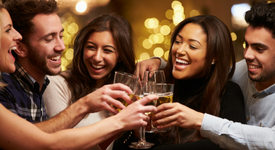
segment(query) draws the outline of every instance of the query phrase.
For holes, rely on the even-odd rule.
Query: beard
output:
[[[38,52],[37,54],[37,50],[35,50],[29,46],[28,49],[29,49],[29,53],[28,58],[31,63],[35,66],[40,69],[40,71],[47,75],[54,75],[58,74],[61,70],[57,73],[56,73],[50,69],[50,68],[47,64],[47,56],[41,56]],[[55,67],[60,67],[61,64],[57,66]]]
[[[251,77],[253,76],[249,75],[250,80],[254,81],[255,82],[263,82],[275,76],[275,69],[274,71],[266,72],[262,72],[258,75],[255,77]]]

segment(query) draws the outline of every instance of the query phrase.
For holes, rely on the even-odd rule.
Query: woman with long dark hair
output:
[[[175,83],[174,96],[174,103],[170,104],[164,104],[158,107],[158,112],[155,117],[155,125],[160,125],[169,126],[168,132],[160,135],[160,143],[166,145],[156,149],[166,149],[168,148],[175,149],[187,147],[197,149],[214,149],[220,147],[207,139],[202,138],[198,130],[188,129],[183,128],[180,123],[185,122],[181,116],[184,112],[184,107],[188,107],[192,109],[203,113],[207,113],[234,121],[246,123],[242,92],[237,84],[230,81],[235,69],[235,55],[232,40],[228,29],[224,23],[214,16],[206,15],[208,16],[199,16],[188,18],[178,24],[174,31],[172,36],[170,53],[167,66],[165,70],[166,75],[170,82]]]

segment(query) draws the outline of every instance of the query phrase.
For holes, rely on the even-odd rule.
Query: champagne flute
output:
[[[123,72],[116,71],[114,77],[114,82],[112,83],[121,83],[127,85],[133,92],[139,83],[139,77],[133,74],[131,74]],[[126,108],[128,105],[128,104],[125,100],[121,98],[117,98],[117,100],[119,100]],[[129,95],[131,98],[132,100],[134,96],[133,93]],[[118,108],[114,106],[112,107],[116,108],[119,112],[122,111]]]
[[[151,84],[160,83],[164,83],[166,82],[165,77],[164,71],[162,70],[157,70],[155,71],[145,71],[144,74],[143,82],[144,84],[144,94],[145,96],[149,94],[148,91],[149,89],[147,88],[153,85]],[[152,125],[152,121],[151,119],[153,114],[149,113],[148,115],[150,115],[150,120],[147,126],[146,127],[146,132],[149,133],[153,133],[158,130]]]
[[[157,107],[162,104],[165,103],[172,103],[173,101],[173,96],[174,84],[160,83],[156,83],[154,84],[153,85],[153,90],[154,94],[158,95],[160,97],[157,99],[156,106]],[[163,129],[162,130],[155,128],[157,127],[154,127],[154,131],[157,132],[164,132],[167,130]]]
[[[139,128],[139,138],[138,142],[132,142],[131,145],[129,145],[130,148],[137,149],[147,149],[151,148],[154,144],[154,143],[147,142],[145,136],[145,126],[143,126]],[[136,88],[134,92],[134,97],[135,97],[134,99],[138,100],[145,96],[144,93],[144,88],[145,88],[143,83],[141,82]],[[155,107],[155,101],[152,101],[146,104],[147,105],[154,105]],[[149,93],[153,93],[150,91],[153,91],[152,88],[148,87],[147,86],[148,91],[150,89]],[[148,115],[147,113],[146,115]]]

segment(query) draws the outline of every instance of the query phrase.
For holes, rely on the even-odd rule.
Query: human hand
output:
[[[174,126],[178,126],[184,128],[200,130],[201,125],[203,120],[204,114],[200,112],[198,112],[186,106],[179,103],[165,103],[157,107],[157,113],[154,115],[153,120],[153,125],[160,129],[166,128]]]
[[[96,112],[103,110],[107,110],[114,114],[118,113],[118,112],[115,108],[110,105],[112,105],[118,108],[123,109],[126,107],[119,101],[115,99],[117,98],[121,98],[125,100],[128,104],[131,104],[132,103],[131,99],[128,94],[132,94],[132,90],[127,86],[123,84],[119,83],[114,83],[116,84],[105,85],[102,87],[84,97],[85,101],[85,105],[89,107],[89,113]]]
[[[153,100],[159,99],[157,95],[148,95],[148,96],[141,98],[143,99],[138,100],[127,107],[121,111],[116,115],[115,114],[116,120],[118,120],[123,128],[123,130],[131,130],[142,126],[146,126],[149,120],[149,117],[144,113],[149,112],[156,112],[157,110],[157,108],[155,106],[151,105],[143,106],[147,103]]]
[[[158,70],[160,66],[161,62],[161,60],[157,58],[151,58],[153,59],[149,59],[141,61],[136,64],[136,69],[134,75],[135,73],[135,75],[140,77],[140,80],[143,80],[144,73],[146,70],[153,71]]]

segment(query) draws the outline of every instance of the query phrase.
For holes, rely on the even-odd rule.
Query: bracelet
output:
[[[129,139],[132,135],[132,130],[129,135],[123,142],[124,144],[128,141],[126,140],[130,140]]]

